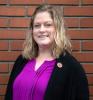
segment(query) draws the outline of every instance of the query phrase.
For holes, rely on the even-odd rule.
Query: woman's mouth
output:
[[[45,38],[49,36],[47,35],[40,35],[37,37],[41,38]]]

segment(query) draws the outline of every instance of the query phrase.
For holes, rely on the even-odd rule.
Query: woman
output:
[[[89,100],[88,82],[84,71],[82,67],[78,61],[70,54],[71,50],[71,46],[70,42],[65,33],[63,18],[56,7],[48,5],[42,5],[38,7],[37,7],[32,17],[31,22],[31,31],[32,31],[28,36],[26,40],[24,45],[24,49],[23,54],[19,56],[15,62],[14,66],[11,73],[5,97],[5,100]]]

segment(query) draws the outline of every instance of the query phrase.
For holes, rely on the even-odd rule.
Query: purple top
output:
[[[34,66],[35,68],[36,61],[37,60],[33,59],[31,60],[27,63],[22,71],[17,77],[14,82],[13,87],[13,100],[43,100],[44,98],[44,94],[46,90],[50,76],[53,70],[54,66],[56,62],[56,60],[46,61],[44,61],[40,67],[35,71],[34,68],[35,70]]]

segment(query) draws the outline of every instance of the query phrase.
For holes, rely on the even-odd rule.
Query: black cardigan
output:
[[[88,83],[85,73],[82,67],[78,61],[72,56],[68,53],[66,52],[65,54],[60,56],[57,60],[57,63],[56,63],[51,76],[45,93],[44,100],[89,100],[89,96]],[[5,99],[3,100],[12,100],[12,96],[13,82],[18,75],[22,70],[27,62],[29,61],[27,60],[20,55],[15,62],[14,66],[11,73],[8,84],[5,96]],[[64,66],[61,68],[60,68],[56,65],[59,63],[60,63]]]

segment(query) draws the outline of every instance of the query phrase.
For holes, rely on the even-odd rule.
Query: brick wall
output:
[[[93,100],[93,0],[0,0],[0,100],[3,100],[7,83],[9,78],[10,73],[14,62],[16,58],[21,52],[22,48],[22,44],[25,38],[25,36],[29,29],[29,24],[31,16],[36,6],[43,3],[44,3],[54,4],[59,5],[64,7],[62,8],[65,19],[66,24],[68,28],[67,27],[67,32],[70,36],[72,40],[73,50],[73,55],[80,61],[84,68],[85,69],[88,80],[89,86],[90,96],[90,100]]]

